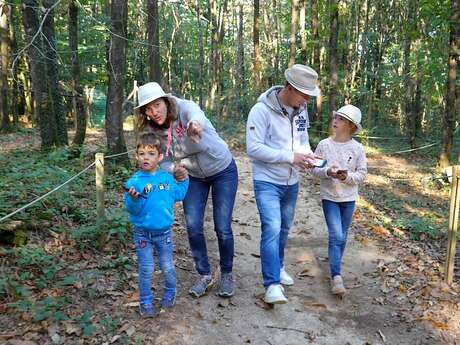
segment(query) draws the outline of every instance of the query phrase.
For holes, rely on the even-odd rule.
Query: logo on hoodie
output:
[[[298,132],[302,132],[306,131],[307,125],[307,120],[305,116],[301,115],[300,114],[296,120],[295,118],[295,125]]]

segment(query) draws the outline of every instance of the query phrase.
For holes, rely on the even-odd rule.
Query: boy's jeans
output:
[[[346,245],[348,229],[351,223],[355,205],[355,201],[343,202],[336,202],[322,199],[323,212],[326,220],[329,235],[328,248],[328,252],[331,276],[332,278],[337,275],[341,275],[341,262],[344,251]]]
[[[214,229],[217,235],[220,257],[220,265],[221,273],[232,273],[234,250],[234,240],[231,226],[233,210],[238,183],[238,173],[236,164],[233,159],[228,167],[222,171],[210,177],[202,178],[189,177],[189,187],[183,203],[189,241],[196,268],[200,275],[207,275],[211,274],[211,268],[208,259],[206,241],[203,226],[205,209],[210,189],[212,194]]]
[[[260,250],[263,280],[263,283],[266,288],[270,285],[275,284],[280,284],[280,270],[284,263],[284,252],[287,241],[288,233],[292,225],[295,213],[295,209],[299,186],[298,183],[291,185],[280,185],[268,182],[254,180],[254,190],[258,209],[260,216],[262,230],[261,235]]]
[[[176,293],[176,273],[173,258],[173,247],[172,232],[170,229],[159,234],[154,231],[148,231],[137,228],[134,231],[134,242],[138,259],[139,281],[139,295],[141,304],[152,305],[154,299],[154,295],[152,291],[152,277],[154,270],[154,263],[153,250],[156,250],[159,261],[159,265],[164,277],[164,299],[171,299],[175,297]]]

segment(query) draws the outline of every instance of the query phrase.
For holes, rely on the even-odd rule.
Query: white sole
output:
[[[294,285],[294,282],[290,282],[280,281],[281,284],[285,286],[290,286]]]
[[[272,300],[264,298],[264,302],[268,304],[285,304],[289,301],[286,299],[274,299]]]

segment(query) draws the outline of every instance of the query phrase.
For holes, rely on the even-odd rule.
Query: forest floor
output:
[[[188,245],[181,206],[176,207],[175,238],[175,259],[178,278],[178,296],[175,308],[170,311],[161,311],[155,319],[140,319],[137,310],[137,274],[135,268],[135,255],[129,237],[121,244],[112,238],[98,250],[80,249],[67,232],[36,230],[32,240],[46,248],[46,252],[59,255],[60,271],[57,276],[74,278],[66,284],[50,284],[45,288],[38,287],[35,280],[24,280],[37,300],[46,296],[66,296],[71,301],[60,309],[54,306],[50,310],[63,313],[68,317],[58,318],[47,315],[38,319],[33,317],[31,308],[22,309],[10,304],[19,298],[11,292],[0,301],[0,343],[16,345],[55,344],[290,344],[356,345],[373,344],[460,344],[460,284],[458,251],[455,282],[451,287],[442,283],[446,236],[436,230],[445,226],[449,190],[425,184],[426,178],[432,171],[419,157],[397,158],[369,151],[369,177],[362,189],[362,196],[358,203],[344,259],[343,272],[347,293],[342,300],[330,294],[327,257],[327,235],[319,198],[319,181],[308,175],[303,176],[297,205],[295,222],[290,234],[286,254],[286,270],[295,277],[295,285],[286,288],[289,303],[271,308],[261,300],[264,291],[261,282],[259,248],[260,224],[253,194],[250,161],[238,143],[234,143],[234,153],[238,166],[240,179],[233,220],[235,243],[234,277],[236,284],[236,295],[229,300],[216,296],[216,287],[202,298],[194,299],[186,293],[196,277]],[[218,267],[218,250],[212,223],[212,203],[210,199],[205,221],[210,259],[214,267]],[[1,154],[37,142],[36,133],[30,137],[2,139]],[[0,252],[1,270],[14,274],[24,269],[4,252]],[[91,133],[88,142],[101,146],[102,133]],[[161,295],[161,272],[155,272],[154,289]],[[111,193],[113,204],[121,207],[122,192]]]

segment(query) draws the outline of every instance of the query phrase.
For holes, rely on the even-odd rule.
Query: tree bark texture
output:
[[[107,67],[109,75],[106,110],[105,125],[107,140],[107,148],[109,153],[121,153],[126,151],[126,146],[123,131],[123,123],[122,108],[124,93],[124,78],[126,70],[127,28],[127,0],[112,0],[111,4],[110,13],[113,34],[111,36],[108,55],[108,62]],[[121,156],[120,160],[126,159],[126,156]]]
[[[448,71],[446,97],[446,105],[443,120],[442,145],[439,163],[441,167],[445,167],[449,165],[451,160],[453,139],[454,127],[456,119],[456,115],[455,111],[456,107],[456,84],[458,60],[460,13],[458,0],[451,0],[450,34],[449,43],[449,52],[447,69]]]
[[[68,17],[69,37],[69,46],[71,53],[72,75],[73,101],[75,117],[76,131],[72,144],[75,146],[81,146],[84,142],[86,133],[87,117],[86,110],[85,110],[83,89],[80,83],[80,67],[78,51],[78,8],[74,0],[70,0]]]
[[[338,17],[338,0],[329,0],[330,12],[330,26],[329,49],[329,114],[332,114],[332,111],[336,110],[337,96],[337,82],[338,78],[337,69],[337,62],[338,40],[338,32],[339,28]]]
[[[296,60],[296,39],[298,27],[298,21],[299,15],[298,11],[299,5],[299,0],[292,0],[291,7],[291,21],[290,40],[289,61],[288,65],[289,67],[295,64]]]
[[[8,78],[7,74],[10,69],[9,62],[10,51],[9,28],[8,13],[11,9],[11,6],[2,0],[0,3],[0,70],[0,131],[9,131],[11,123],[9,115],[8,96]]]
[[[254,88],[256,94],[260,93],[261,89],[261,54],[259,38],[260,20],[260,11],[259,0],[254,0],[253,5],[254,9],[253,26],[253,38],[254,54],[253,58],[254,64],[253,68],[254,76]]]
[[[148,0],[147,4],[147,8],[148,16],[146,25],[148,29],[149,57],[149,81],[155,81],[161,84],[161,69],[160,50],[159,27],[158,0]]]

